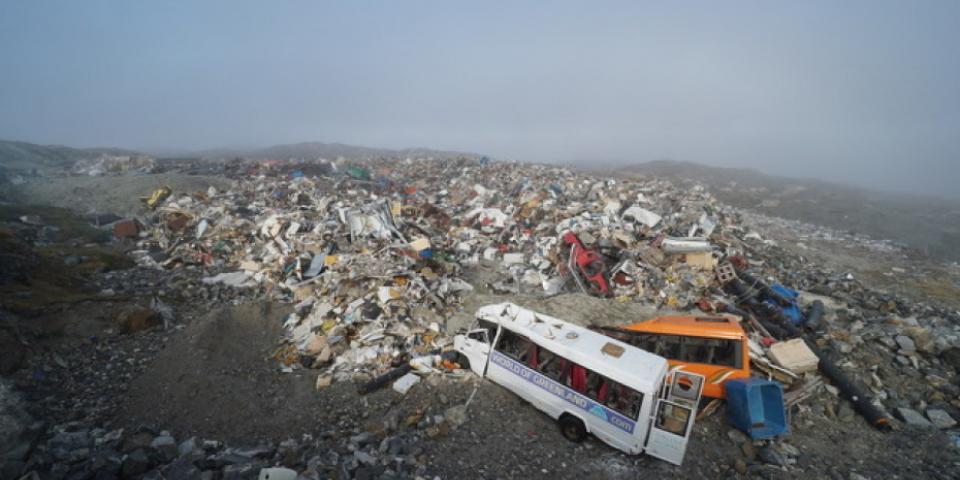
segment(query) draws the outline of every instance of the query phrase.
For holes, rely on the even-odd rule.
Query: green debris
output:
[[[372,178],[370,172],[366,169],[359,167],[355,166],[351,166],[346,169],[347,175],[354,179],[361,180],[370,181]]]

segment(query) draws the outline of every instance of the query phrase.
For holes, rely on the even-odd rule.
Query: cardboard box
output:
[[[813,353],[802,339],[793,339],[788,341],[779,342],[772,345],[769,350],[769,357],[778,365],[794,373],[799,374],[816,370],[818,368],[819,358]]]
[[[138,236],[140,231],[140,225],[138,221],[134,219],[126,219],[115,222],[113,226],[113,233],[118,238],[134,238]]]

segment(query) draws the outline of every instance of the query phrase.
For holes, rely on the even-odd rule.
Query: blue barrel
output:
[[[788,429],[782,385],[778,382],[754,378],[729,380],[725,382],[728,419],[734,427],[746,433],[753,439],[766,439],[787,433]]]

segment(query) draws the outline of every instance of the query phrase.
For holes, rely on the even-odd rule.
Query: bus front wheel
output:
[[[564,437],[571,441],[578,443],[582,442],[586,438],[587,434],[585,426],[581,420],[570,414],[564,414],[558,420],[561,432]]]
[[[471,368],[470,363],[468,357],[461,353],[458,353],[457,358],[457,362],[461,369],[468,370],[472,369]]]

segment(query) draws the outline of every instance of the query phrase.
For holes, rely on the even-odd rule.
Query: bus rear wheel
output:
[[[562,435],[569,440],[578,443],[582,442],[586,438],[587,434],[585,426],[581,420],[569,414],[565,414],[560,417],[558,421]]]

